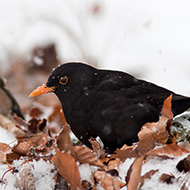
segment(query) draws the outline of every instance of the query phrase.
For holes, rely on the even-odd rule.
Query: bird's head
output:
[[[49,77],[47,83],[39,87],[32,92],[28,97],[32,97],[51,92],[54,92],[58,97],[62,103],[63,99],[68,100],[68,98],[72,98],[74,96],[76,97],[81,91],[83,89],[87,87],[91,84],[93,83],[93,77],[91,77],[96,71],[96,69],[88,65],[81,63],[66,63],[59,66],[55,69],[53,71]]]

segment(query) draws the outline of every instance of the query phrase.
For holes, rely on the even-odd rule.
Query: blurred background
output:
[[[27,106],[34,101],[38,101],[43,104],[48,105],[59,103],[54,95],[46,95],[32,99],[27,96],[32,90],[46,81],[53,68],[62,63],[70,61],[79,61],[88,63],[97,67],[107,69],[122,70],[138,77],[152,82],[184,95],[190,96],[190,6],[189,0],[123,0],[79,0],[81,1],[73,0],[13,0],[0,0],[0,75],[6,80],[6,84],[20,105],[23,110]]]

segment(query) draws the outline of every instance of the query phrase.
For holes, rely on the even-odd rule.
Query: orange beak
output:
[[[43,94],[54,91],[55,87],[47,87],[46,84],[41,86],[40,86],[30,93],[29,97],[33,97]]]

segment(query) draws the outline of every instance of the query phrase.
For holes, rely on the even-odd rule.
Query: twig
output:
[[[178,190],[182,190],[182,188],[187,182],[188,180],[189,182],[190,175],[189,171],[185,176],[181,183],[177,189]]]

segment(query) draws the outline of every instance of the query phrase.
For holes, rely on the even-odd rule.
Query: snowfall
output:
[[[27,56],[34,46],[41,44],[55,43],[57,52],[60,60],[64,62],[73,61],[77,61],[86,62],[99,68],[121,70],[169,89],[177,93],[190,96],[190,10],[190,1],[186,0],[119,0],[83,0],[79,1],[75,0],[27,0],[5,0],[0,0],[0,73],[2,74],[12,66],[8,64],[16,57]],[[179,172],[176,168],[178,161],[188,156],[187,154],[172,160],[163,160],[160,158],[155,158],[143,165],[141,175],[143,175],[152,169],[160,169],[157,173],[152,176],[151,180],[147,180],[141,189],[147,190],[148,189],[176,190],[181,189],[181,184],[187,175]],[[40,160],[42,161],[34,161],[32,172],[34,176],[36,189],[41,190],[49,190],[55,185],[53,174],[48,172],[54,168],[53,164]],[[0,128],[0,142],[6,143],[12,146],[15,144],[15,137],[4,129]],[[159,178],[162,173],[173,174],[177,179],[180,175],[181,179],[170,185],[159,181]],[[8,181],[6,186],[1,184],[0,189],[10,190],[15,189],[14,185],[16,178],[11,173],[7,173],[4,178]],[[119,168],[121,180],[125,183],[125,177],[128,170],[134,159],[127,159]],[[82,179],[86,179],[90,181],[90,171],[93,169],[84,165],[79,168]],[[0,177],[9,169],[7,165],[0,165]],[[15,161],[14,166],[18,168],[21,161]]]

